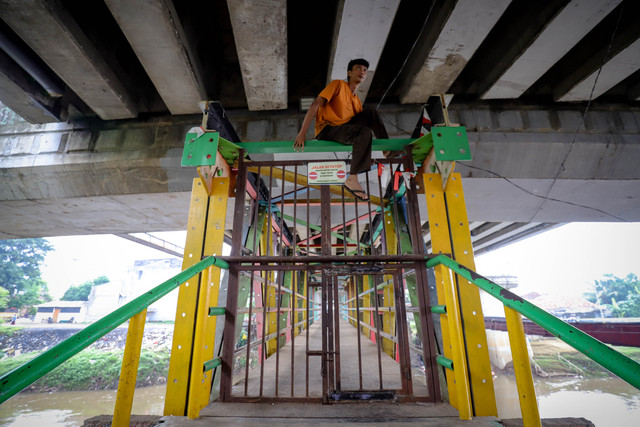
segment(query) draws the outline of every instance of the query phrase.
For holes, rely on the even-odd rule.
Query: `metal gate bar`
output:
[[[326,186],[320,188],[320,233],[311,236],[313,221],[311,217],[312,193],[319,188],[303,184],[299,170],[307,162],[251,162],[251,170],[257,171],[257,186],[264,186],[260,177],[269,176],[268,192],[257,189],[251,212],[247,219],[252,224],[243,224],[244,196],[248,169],[241,158],[239,166],[231,256],[223,258],[232,265],[229,284],[230,306],[225,327],[225,352],[221,390],[222,399],[250,399],[255,398],[282,400],[312,399],[310,387],[310,357],[322,354],[322,389],[325,397],[343,388],[342,380],[340,315],[341,275],[353,269],[350,279],[355,301],[352,308],[347,307],[347,318],[355,311],[354,324],[357,334],[357,371],[358,389],[363,390],[364,383],[362,333],[373,338],[377,352],[379,389],[384,390],[384,376],[382,358],[382,342],[387,339],[395,345],[390,354],[399,358],[402,367],[400,392],[405,395],[412,395],[411,351],[420,350],[409,343],[408,313],[416,313],[414,309],[407,310],[404,303],[405,288],[402,271],[412,269],[415,273],[420,304],[426,314],[427,301],[426,276],[423,272],[426,256],[419,246],[423,245],[417,207],[413,203],[415,191],[407,192],[407,206],[405,211],[392,191],[383,192],[382,174],[377,175],[379,199],[385,201],[388,206],[372,207],[372,201],[347,203],[343,188],[338,192]],[[389,236],[401,236],[401,221],[393,220],[392,231],[384,217],[385,209],[396,218],[406,213],[412,245],[408,251],[395,239],[396,248],[390,248]],[[296,337],[304,331],[305,387],[303,396],[296,393]],[[239,396],[234,395],[232,381],[235,354],[245,357],[243,376],[244,383]],[[427,352],[432,352],[428,334],[431,328],[429,315],[419,315],[423,357],[428,362]],[[316,317],[322,318],[322,349],[310,348],[311,324]],[[275,353],[275,391],[265,390],[265,362]],[[238,284],[240,275],[249,275],[248,306],[238,306]],[[320,292],[322,302],[317,309],[313,306],[316,296],[311,276],[314,271],[321,273]],[[236,322],[240,331],[247,327],[247,344],[235,349]],[[388,333],[381,331],[381,313],[389,313],[395,324]],[[244,249],[240,230],[247,228],[254,234],[252,248]],[[259,352],[260,375],[254,376],[250,373],[254,348]],[[333,227],[330,206],[341,206],[341,223]],[[427,382],[431,397],[435,396],[434,373],[437,381],[437,371],[427,363],[431,379]],[[306,222],[297,217],[305,210],[298,208],[299,196],[306,205]],[[282,182],[279,197],[272,197],[276,179]],[[390,291],[384,294],[384,309],[377,293],[382,286]],[[298,238],[298,225],[303,223],[306,230],[305,239]],[[252,394],[250,383],[259,380],[257,397]],[[327,269],[342,268],[342,274],[327,274]],[[290,394],[286,390],[286,374],[290,374]],[[372,268],[384,268],[385,273],[366,272]],[[384,285],[384,274],[391,275],[391,284]],[[366,189],[373,200],[367,171]],[[370,277],[367,281],[369,289],[363,289],[364,274]],[[348,229],[354,230],[358,239],[351,240]],[[360,298],[374,299],[367,307]],[[285,189],[285,181],[292,183],[293,191]],[[352,206],[349,215],[355,213],[353,219],[348,217],[346,206]],[[286,215],[284,210],[293,208],[293,217]],[[282,345],[291,345],[291,351],[285,353]],[[372,218],[377,212],[383,216],[381,220]],[[319,245],[311,242],[319,237],[323,240]],[[338,244],[332,244],[332,235],[338,238]],[[361,214],[362,205],[366,206],[366,213]],[[391,167],[391,180],[395,171]],[[306,295],[301,294],[300,285]]]

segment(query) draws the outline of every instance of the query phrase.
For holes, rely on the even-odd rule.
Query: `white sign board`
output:
[[[318,184],[322,185],[335,184],[343,184],[346,180],[347,174],[346,163],[343,161],[331,161],[327,162],[314,162],[308,163],[308,185]]]

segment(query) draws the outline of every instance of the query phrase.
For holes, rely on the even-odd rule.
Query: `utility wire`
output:
[[[612,214],[597,208],[554,198],[548,197],[548,193],[544,196],[536,194],[517,184],[510,180],[510,179],[490,170],[475,166],[472,166],[466,163],[459,161],[455,162],[461,164],[467,167],[473,169],[480,170],[491,174],[506,181],[510,184],[524,192],[532,196],[546,200],[562,203],[573,206],[584,208],[598,212],[624,222],[630,222],[625,219]]]
[[[408,60],[421,37],[425,29],[430,16],[434,6],[437,0],[433,0],[430,7],[427,15],[424,21],[421,29],[411,48],[405,58],[398,72],[392,81],[383,94],[376,108],[378,110],[384,99],[389,91],[395,83],[398,78],[403,70]]]
[[[564,156],[560,165],[553,179],[551,184],[547,190],[544,199],[551,200],[548,196],[553,188],[558,179],[560,174],[565,170],[565,164],[576,142],[577,136],[582,129],[585,123],[585,118],[590,108],[593,99],[593,95],[601,72],[606,62],[609,58],[610,53],[616,33],[623,15],[624,5],[623,1],[616,24],[610,38],[607,49],[597,73],[590,93],[588,102],[583,113],[579,124],[574,134],[568,150]],[[538,207],[533,215],[530,219],[531,222],[541,209],[544,204],[543,201]],[[614,215],[608,214],[607,215],[620,219]],[[601,212],[606,213],[597,209],[594,209]]]
[[[581,120],[573,136],[571,144],[560,165],[554,177],[552,182],[544,196],[536,194],[522,187],[505,177],[493,171],[475,166],[459,161],[459,163],[469,168],[483,171],[505,180],[513,186],[530,195],[544,200],[552,201],[595,211],[624,222],[630,222],[627,220],[597,208],[554,198],[548,196],[558,179],[560,174],[565,168],[565,164],[572,149],[575,144],[578,134],[584,125],[586,115],[590,108],[593,98],[593,94],[602,69],[605,64],[608,57],[623,14],[624,2],[621,7],[619,16],[609,42],[607,49],[597,73],[585,110],[581,116]],[[435,4],[435,0],[432,2],[419,34],[414,42],[398,72],[390,84],[385,91],[378,104],[375,109],[378,110],[384,99],[399,77],[407,63],[409,58],[426,27],[426,26]],[[411,133],[407,132],[383,117],[383,121],[391,125],[404,134],[411,135]],[[530,219],[531,222],[543,206],[544,202],[539,205],[536,211]]]

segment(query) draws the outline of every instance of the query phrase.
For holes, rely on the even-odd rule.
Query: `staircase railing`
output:
[[[429,259],[426,264],[429,269],[441,265],[449,269],[480,288],[504,304],[508,323],[522,327],[520,314],[524,316],[588,357],[633,386],[640,389],[640,364],[580,330],[572,326],[497,284],[460,264],[445,255],[438,255]],[[527,380],[525,375],[519,377],[518,369],[528,370],[528,377],[531,378],[529,361],[524,339],[519,339],[520,342],[512,343],[512,349],[519,394],[522,387],[534,388],[532,382],[524,386],[520,383],[521,379]],[[521,408],[523,417],[524,425],[541,425],[536,406],[534,410]],[[533,399],[529,398],[529,402],[535,405],[535,393]],[[512,330],[508,331],[512,340]],[[455,372],[456,363],[452,364]]]
[[[0,377],[0,404],[4,402],[75,355],[120,325],[131,319],[123,359],[123,366],[121,373],[113,425],[129,425],[130,412],[140,351],[146,311],[149,306],[163,297],[197,274],[212,266],[229,269],[228,263],[218,258],[212,256],[204,259],[119,308],[26,363]],[[219,365],[219,360],[207,361],[204,369]],[[213,315],[224,314],[224,309],[213,310]],[[115,421],[116,416],[120,416],[120,422]],[[136,369],[131,369],[131,360]]]

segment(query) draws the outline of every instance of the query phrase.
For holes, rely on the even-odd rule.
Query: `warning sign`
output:
[[[342,161],[332,161],[328,162],[318,162],[308,163],[308,184],[341,184],[345,182],[347,177],[346,162]]]

